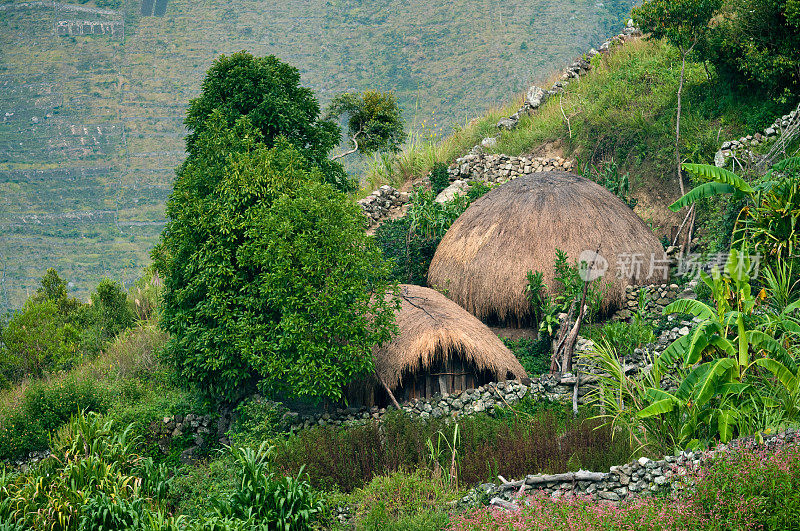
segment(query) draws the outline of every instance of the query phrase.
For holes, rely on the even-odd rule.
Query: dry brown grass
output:
[[[622,303],[625,285],[647,283],[651,280],[649,268],[651,252],[658,258],[663,258],[663,247],[645,223],[618,198],[604,188],[591,181],[567,172],[547,172],[523,176],[496,188],[474,203],[453,224],[441,242],[431,263],[428,279],[430,285],[447,287],[448,297],[479,318],[518,326],[530,321],[530,305],[523,292],[527,270],[541,271],[548,286],[552,287],[554,279],[553,265],[556,248],[565,251],[571,260],[576,260],[583,250],[597,250],[609,261],[609,270],[604,278],[609,284],[605,299],[606,310]],[[636,254],[645,257],[641,273],[633,279],[615,278],[617,262],[623,253]]]

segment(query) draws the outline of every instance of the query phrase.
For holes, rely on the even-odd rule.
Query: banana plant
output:
[[[772,166],[769,171],[752,185],[736,174],[723,168],[700,164],[683,164],[682,168],[693,176],[709,181],[695,187],[671,205],[669,209],[675,212],[701,199],[723,194],[733,194],[734,199],[747,198],[746,203],[737,217],[733,245],[740,248],[749,241],[755,242],[755,250],[773,259],[797,259],[797,250],[800,245],[800,180],[797,175],[800,171],[800,157],[792,157],[783,160]]]
[[[682,164],[682,169],[695,176],[709,180],[710,181],[699,185],[688,192],[669,207],[673,212],[677,212],[681,209],[701,199],[723,194],[730,194],[752,197],[754,190],[744,179],[728,170],[709,165],[699,164]]]
[[[678,339],[662,352],[657,361],[662,370],[679,363],[689,371],[673,394],[656,387],[644,389],[650,403],[638,412],[640,419],[682,411],[685,420],[678,438],[682,444],[692,445],[699,428],[707,429],[709,437],[726,442],[734,436],[736,422],[744,415],[749,404],[761,404],[770,407],[778,406],[758,382],[760,369],[768,371],[796,404],[798,395],[798,368],[793,358],[781,343],[763,331],[748,325],[759,299],[751,294],[748,271],[750,267],[748,256],[733,249],[723,272],[714,267],[711,275],[702,273],[701,278],[711,289],[716,302],[716,309],[697,300],[680,299],[667,306],[663,313],[688,313],[701,319],[689,334]],[[789,417],[797,416],[797,411],[786,411]]]

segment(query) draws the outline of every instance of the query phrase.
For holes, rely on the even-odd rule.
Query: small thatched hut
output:
[[[415,398],[428,398],[437,393],[451,393],[480,386],[491,381],[502,381],[527,377],[526,372],[513,354],[491,330],[476,318],[435,290],[415,285],[400,285],[401,306],[395,317],[400,333],[389,343],[374,349],[374,362],[377,373],[399,401]],[[390,399],[381,384],[374,377],[352,383],[346,391],[350,402],[366,405],[387,405]]]
[[[508,326],[525,326],[531,319],[530,306],[523,291],[527,270],[541,271],[548,286],[553,287],[553,265],[557,248],[566,252],[571,262],[576,261],[583,251],[597,251],[606,259],[609,267],[601,282],[609,282],[605,300],[605,310],[622,305],[626,284],[640,285],[662,280],[663,268],[650,269],[651,257],[663,266],[664,252],[659,241],[648,227],[623,201],[601,186],[585,178],[564,171],[552,171],[525,175],[496,188],[472,204],[452,225],[438,247],[430,266],[428,278],[429,285],[447,289],[449,298],[482,320]]]

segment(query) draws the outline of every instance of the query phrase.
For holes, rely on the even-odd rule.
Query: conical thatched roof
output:
[[[622,304],[626,285],[662,282],[659,270],[650,273],[651,253],[658,259],[664,259],[663,247],[647,225],[620,199],[596,183],[568,172],[554,171],[525,175],[496,188],[475,202],[455,221],[442,240],[430,265],[428,284],[448,291],[448,297],[479,318],[519,326],[530,321],[530,306],[523,292],[527,270],[541,271],[548,286],[553,287],[553,265],[557,248],[565,252],[573,263],[584,250],[597,251],[608,261],[609,268],[602,280],[611,282],[605,299],[606,309]],[[631,278],[617,278],[618,260],[624,263],[635,256],[642,262],[638,276]]]
[[[400,333],[393,341],[374,350],[374,359],[376,370],[386,384],[393,389],[400,385],[404,374],[422,372],[430,368],[437,362],[456,356],[467,362],[473,363],[479,370],[492,372],[499,381],[511,377],[517,379],[527,377],[526,372],[513,354],[493,332],[479,320],[440,293],[432,289],[413,285],[400,285],[401,306],[395,317]]]

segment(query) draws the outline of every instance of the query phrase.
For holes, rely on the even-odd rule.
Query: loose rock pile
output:
[[[410,194],[406,192],[402,192],[388,185],[384,185],[365,198],[358,201],[358,204],[362,209],[369,220],[371,227],[390,214],[391,209],[402,209],[410,200]]]
[[[788,129],[800,126],[800,105],[795,110],[775,120],[775,122],[760,132],[742,137],[737,140],[732,140],[724,142],[721,147],[716,153],[714,159],[715,166],[720,167],[724,167],[730,158],[734,157],[745,160],[749,162],[755,162],[758,157],[748,148],[763,144],[781,137]]]

